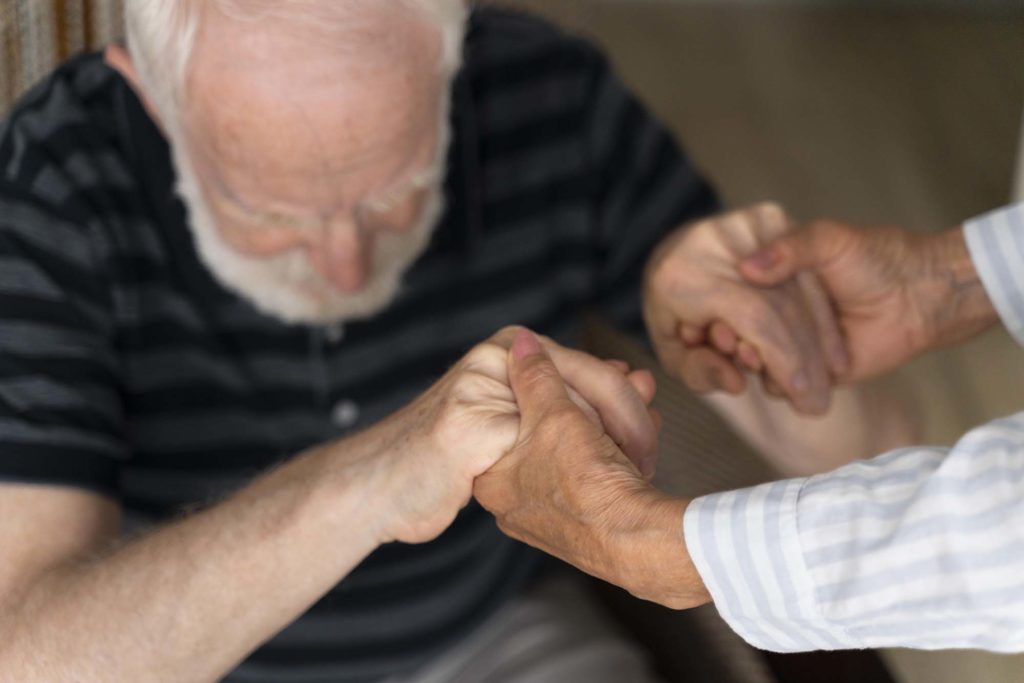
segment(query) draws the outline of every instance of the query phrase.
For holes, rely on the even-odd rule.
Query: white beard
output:
[[[248,256],[234,249],[223,240],[204,198],[191,165],[179,143],[172,146],[179,179],[177,189],[189,212],[189,224],[202,261],[222,285],[244,298],[262,312],[292,324],[300,323],[326,325],[371,317],[385,309],[398,295],[405,272],[424,252],[443,211],[444,203],[441,181],[430,192],[418,221],[409,231],[398,234],[388,233],[377,236],[371,267],[364,288],[354,293],[342,293],[318,272],[303,252],[297,249],[277,256],[259,258]],[[450,132],[446,125],[439,141],[442,160],[445,156]],[[445,173],[438,173],[436,177],[443,178]]]

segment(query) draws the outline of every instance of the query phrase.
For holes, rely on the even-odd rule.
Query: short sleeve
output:
[[[676,228],[717,211],[719,206],[716,194],[666,129],[623,84],[602,58],[595,77],[590,113],[588,140],[596,180],[594,197],[601,262],[598,276],[597,307],[611,322],[624,331],[643,336],[642,303],[643,272],[649,255],[661,240]]]
[[[76,486],[115,496],[120,467],[127,455],[115,352],[110,298],[97,265],[96,251],[84,226],[57,215],[37,199],[15,188],[0,185],[0,481]]]

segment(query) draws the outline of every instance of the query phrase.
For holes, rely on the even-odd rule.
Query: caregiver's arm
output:
[[[971,431],[951,449],[909,448],[809,479],[799,479],[698,499],[689,506],[685,521],[687,544],[721,612],[733,627],[753,644],[767,649],[794,650],[890,646],[929,648],[973,647],[1003,651],[1024,650],[1024,432],[1024,412]],[[1024,341],[1024,205],[982,217],[933,241],[930,268],[909,270],[923,275],[917,281],[949,295],[917,310],[930,311],[930,334],[882,356],[886,365],[898,356],[963,338],[987,326],[997,310],[1009,331]],[[835,249],[838,256],[821,262],[835,269],[858,250],[818,237],[819,249]],[[864,345],[873,342],[865,336],[851,346],[857,371],[870,375],[874,370]],[[884,318],[884,310],[860,308],[864,325]],[[777,252],[775,263],[783,264],[796,252],[791,243]],[[838,293],[840,311],[852,297]],[[849,287],[856,278],[833,279]],[[884,257],[893,250],[872,250]]]
[[[1024,650],[1024,420],[1024,413],[970,431],[953,449],[923,448],[902,449],[872,460],[854,463],[832,473],[700,498],[692,502],[685,515],[685,535],[688,548],[722,616],[741,636],[759,648],[780,651],[876,647],[977,648],[1009,652]]]

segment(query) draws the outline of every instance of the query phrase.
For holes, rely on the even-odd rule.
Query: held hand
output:
[[[626,588],[637,596],[677,608],[690,607],[707,602],[708,596],[687,554],[681,527],[686,501],[673,499],[653,489],[610,437],[573,404],[557,368],[531,333],[522,331],[516,339],[509,358],[510,380],[523,415],[515,448],[476,481],[473,492],[479,502],[495,515],[502,531],[566,561],[591,574]]]
[[[375,471],[383,482],[389,513],[383,516],[379,536],[382,541],[425,542],[441,534],[470,499],[473,479],[489,468],[512,448],[520,429],[519,408],[508,382],[508,351],[519,328],[506,328],[470,351],[444,377],[404,409],[370,430],[370,437],[379,440],[374,452],[383,454],[375,464]],[[573,378],[572,399],[586,419],[608,431],[652,474],[657,441],[656,418],[647,407],[654,395],[654,380],[648,371],[631,372],[623,362],[605,362],[544,339],[561,371]]]
[[[740,271],[751,283],[770,287],[787,280],[802,269],[814,272],[823,284],[834,307],[850,353],[850,366],[838,376],[841,381],[852,382],[892,370],[908,359],[928,349],[961,341],[993,323],[997,318],[973,265],[960,229],[929,236],[891,227],[860,228],[836,221],[818,221],[782,239],[742,263]]]
[[[801,413],[818,414],[825,412],[829,406],[833,374],[845,370],[846,356],[844,345],[824,292],[812,275],[777,280],[771,287],[752,286],[739,272],[739,262],[793,229],[787,214],[775,204],[765,204],[709,219],[681,229],[660,246],[653,255],[646,275],[645,318],[659,359],[669,371],[677,374],[695,392],[722,390],[737,394],[745,388],[744,371],[764,372],[769,383],[778,386]]]

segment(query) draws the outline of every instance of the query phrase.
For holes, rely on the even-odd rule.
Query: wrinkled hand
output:
[[[656,491],[604,430],[584,415],[569,397],[557,367],[530,333],[524,331],[516,338],[509,360],[510,381],[523,416],[514,449],[475,481],[474,494],[481,505],[493,513],[503,532],[564,560],[593,575],[623,587],[637,596],[679,609],[708,601],[707,593],[688,556],[682,534],[682,517],[687,503]]]
[[[373,451],[380,454],[377,470],[386,480],[385,493],[393,502],[390,515],[381,521],[380,541],[425,542],[441,534],[470,499],[473,480],[488,469],[512,448],[520,431],[520,411],[508,382],[508,353],[518,328],[506,328],[470,351],[444,377],[404,409],[373,428],[371,436],[380,442]],[[572,399],[586,419],[608,433],[650,477],[653,472],[657,441],[657,417],[648,406],[655,393],[654,378],[646,371],[630,371],[625,363],[603,361],[544,339],[554,361],[570,382]]]
[[[801,270],[813,271],[824,286],[837,315],[850,356],[849,367],[838,375],[840,380],[850,382],[887,372],[922,351],[963,340],[998,320],[972,262],[960,229],[937,234],[919,234],[893,227],[860,228],[837,221],[822,220],[779,240],[741,264],[741,273],[752,283],[770,287],[788,280]]]
[[[843,342],[826,296],[817,281],[809,274],[792,273],[790,278],[775,280],[771,286],[753,286],[738,272],[740,262],[793,229],[790,219],[778,205],[766,204],[697,222],[678,231],[659,246],[650,260],[645,281],[645,318],[656,351],[662,364],[696,392],[720,390],[739,394],[745,387],[745,372],[763,372],[770,387],[778,387],[801,413],[823,414],[829,406],[833,374],[845,372],[848,361]]]

